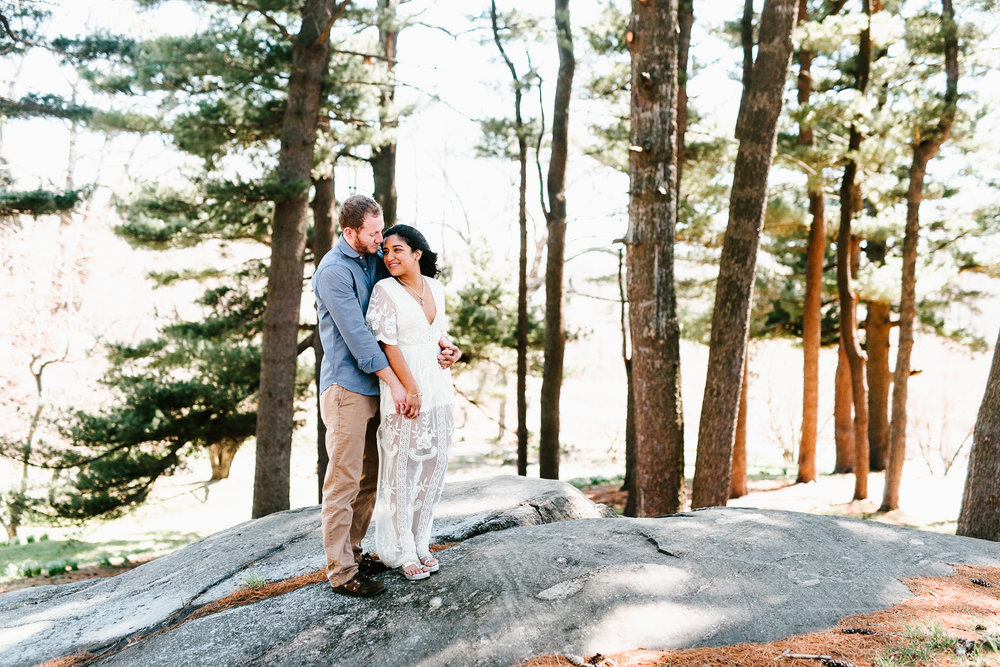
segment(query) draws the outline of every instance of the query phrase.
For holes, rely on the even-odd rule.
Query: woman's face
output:
[[[384,238],[384,246],[383,257],[385,265],[392,276],[399,276],[411,274],[420,274],[419,259],[422,254],[420,250],[414,251],[400,235],[390,235]]]

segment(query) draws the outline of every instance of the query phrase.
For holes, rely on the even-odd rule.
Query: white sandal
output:
[[[428,556],[419,559],[422,566],[428,569],[430,573],[437,573],[440,569],[440,563],[437,559],[432,556]],[[430,565],[429,561],[434,562]]]
[[[421,580],[429,578],[431,571],[421,563],[417,562],[409,562],[403,564],[400,568],[400,570],[406,579],[413,581]],[[412,567],[420,567],[422,571],[412,574],[407,573],[405,568]]]

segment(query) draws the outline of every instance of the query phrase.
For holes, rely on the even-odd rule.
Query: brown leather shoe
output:
[[[371,597],[384,592],[385,588],[382,583],[373,581],[363,574],[359,572],[349,580],[341,585],[332,587],[333,592],[340,594],[359,597]]]
[[[360,573],[370,577],[371,576],[391,569],[381,561],[377,555],[369,552],[365,552],[361,556],[358,562],[358,568]]]

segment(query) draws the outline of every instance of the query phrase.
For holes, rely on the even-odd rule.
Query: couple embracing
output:
[[[319,333],[324,351],[321,372],[321,415],[326,427],[326,444],[329,460],[323,484],[322,524],[327,576],[335,593],[366,597],[382,593],[385,585],[370,578],[371,574],[397,567],[408,580],[426,579],[441,566],[428,550],[433,513],[441,495],[454,428],[454,392],[449,368],[462,354],[447,338],[443,285],[435,279],[437,259],[419,230],[398,224],[385,231],[381,206],[368,196],[354,195],[342,203],[339,220],[343,235],[317,266],[312,282],[318,310]],[[377,556],[361,552],[361,543],[374,514]]]

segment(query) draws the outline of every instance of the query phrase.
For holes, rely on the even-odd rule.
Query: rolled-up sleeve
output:
[[[314,288],[317,298],[322,301],[328,310],[348,349],[362,372],[372,374],[388,366],[389,362],[371,332],[366,325],[361,303],[355,289],[354,279],[349,268],[345,266],[331,265],[316,277]]]

